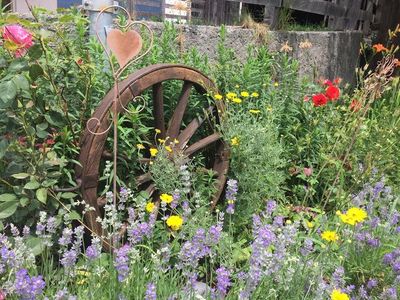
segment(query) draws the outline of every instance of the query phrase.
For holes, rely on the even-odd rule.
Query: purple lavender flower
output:
[[[86,254],[89,260],[94,260],[98,258],[100,256],[101,252],[101,245],[100,240],[98,237],[94,237],[93,239],[92,237],[92,244],[86,248]]]
[[[72,237],[73,231],[69,228],[64,228],[62,232],[62,236],[61,237],[58,241],[58,243],[62,246],[68,246],[72,241]]]
[[[227,182],[227,185],[225,198],[227,199],[228,205],[226,211],[226,213],[231,214],[235,213],[234,212],[235,207],[236,197],[238,190],[238,184],[237,180],[231,179],[230,178]]]
[[[139,222],[141,223],[134,224],[128,228],[128,239],[131,245],[134,245],[142,241],[146,236],[149,237],[152,233],[152,224],[145,222]]]
[[[70,268],[74,266],[76,262],[78,255],[75,249],[72,249],[65,251],[60,260],[60,261],[64,268]]]
[[[345,272],[343,267],[342,266],[338,266],[332,275],[332,282],[334,287],[336,288],[340,288],[344,286],[345,282],[344,278],[344,274]]]
[[[314,251],[314,245],[313,241],[309,238],[306,238],[304,242],[303,246],[300,250],[300,253],[304,256],[306,256],[310,254]]]
[[[277,206],[277,205],[276,201],[272,200],[269,200],[267,203],[266,208],[267,214],[272,215],[272,214],[275,210]]]
[[[231,285],[230,278],[230,272],[225,267],[221,267],[216,270],[217,277],[217,281],[216,285],[217,293],[219,297],[223,298],[226,296],[228,289]]]
[[[395,287],[392,287],[385,289],[380,296],[380,299],[391,300],[396,300],[398,299],[397,294],[397,289]]]
[[[34,300],[38,295],[42,294],[43,290],[45,286],[45,282],[41,276],[30,277],[26,269],[20,269],[16,274],[16,276],[14,284],[15,292],[21,299],[28,300]]]
[[[125,280],[129,274],[130,269],[129,268],[129,258],[128,256],[131,249],[131,247],[127,244],[116,250],[116,255],[114,261],[114,265],[117,271],[118,275],[118,281],[121,282]]]
[[[12,268],[17,266],[17,261],[16,256],[14,250],[10,249],[9,249],[5,246],[3,246],[0,250],[0,258],[1,258],[0,262],[1,262],[6,266],[8,266]]]
[[[156,300],[157,298],[156,291],[156,287],[151,281],[147,286],[146,292],[145,295],[145,300]]]
[[[372,290],[374,288],[378,285],[378,281],[375,279],[369,279],[369,281],[367,283],[367,288],[368,290]]]

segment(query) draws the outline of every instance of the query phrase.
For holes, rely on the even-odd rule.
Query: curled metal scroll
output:
[[[110,65],[114,81],[114,94],[113,103],[109,110],[112,117],[112,121],[106,129],[100,132],[95,131],[101,126],[101,122],[97,117],[93,117],[88,120],[86,124],[86,128],[92,135],[102,135],[108,133],[113,126],[113,199],[114,205],[116,205],[117,199],[117,165],[118,131],[118,124],[119,106],[127,113],[133,113],[124,106],[120,99],[119,80],[124,71],[133,64],[141,59],[149,53],[153,46],[154,38],[153,32],[147,24],[139,21],[133,21],[128,11],[124,8],[118,5],[111,5],[100,10],[96,18],[95,24],[96,36],[104,51]],[[116,22],[117,33],[124,43],[128,42],[128,34],[130,33],[139,38],[139,44],[137,45],[137,54],[134,48],[133,53],[130,57],[124,57],[127,61],[116,69],[112,60],[112,50],[108,51],[108,47],[106,45],[107,41],[103,41],[100,37],[98,25],[101,16],[110,9],[117,10],[121,10],[127,17],[126,24],[121,24],[120,22]],[[149,43],[145,51],[142,51],[142,42],[140,34],[133,30],[133,26],[143,25],[150,35]],[[146,103],[145,98],[139,95],[133,98],[134,102],[138,101],[143,102],[143,107],[134,113],[140,113],[145,107]],[[114,53],[116,56],[119,63],[123,60],[117,58],[118,53]]]

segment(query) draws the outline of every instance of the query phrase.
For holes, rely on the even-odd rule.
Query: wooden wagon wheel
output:
[[[216,150],[212,158],[212,169],[217,177],[216,192],[213,196],[212,203],[213,208],[221,196],[226,180],[226,174],[229,166],[227,145],[223,142],[219,133],[214,130],[207,136],[191,144],[191,139],[204,122],[204,118],[195,118],[183,128],[182,121],[189,102],[190,93],[193,87],[201,95],[216,91],[216,87],[210,79],[195,69],[183,65],[163,64],[156,64],[137,71],[119,84],[120,103],[125,107],[138,96],[147,90],[152,90],[154,127],[161,130],[160,137],[180,140],[178,145],[185,156],[190,156],[203,150],[213,144]],[[86,203],[96,209],[85,214],[85,221],[88,227],[98,235],[102,235],[103,231],[96,219],[102,215],[97,192],[99,177],[99,168],[108,134],[92,134],[104,132],[109,126],[111,121],[109,111],[114,99],[114,92],[112,89],[102,101],[94,113],[90,122],[81,139],[81,150],[79,160],[81,165],[77,170],[77,179],[81,181],[82,196]],[[182,90],[176,107],[169,122],[165,121],[163,91],[163,81],[176,80],[183,81]],[[216,109],[210,107],[208,111],[218,118],[218,112],[224,111],[222,102],[216,102]],[[154,193],[155,185],[151,184],[146,187],[149,194]],[[150,174],[143,174],[140,180],[145,181],[151,180]],[[123,114],[125,110],[122,106],[118,106],[119,113]]]

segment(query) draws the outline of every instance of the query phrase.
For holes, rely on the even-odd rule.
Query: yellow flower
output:
[[[150,148],[150,154],[153,158],[154,157],[157,155],[158,151],[156,148]]]
[[[279,85],[278,81],[277,83],[276,81],[274,84],[275,87],[278,87]]]
[[[215,100],[222,100],[223,98],[223,96],[219,94],[215,94],[214,97]]]
[[[165,146],[165,148],[168,152],[172,153],[173,150],[172,149],[170,146]]]
[[[243,97],[246,98],[250,96],[248,92],[247,91],[243,91],[239,94]]]
[[[171,229],[175,231],[179,230],[182,226],[183,222],[183,219],[179,216],[173,215],[167,218],[166,223]]]
[[[345,293],[342,293],[341,290],[337,289],[334,289],[331,294],[331,300],[350,300],[349,296]]]
[[[159,138],[158,141],[160,144],[164,144],[165,143],[165,139],[163,139]]]
[[[250,109],[249,112],[252,114],[258,114],[262,111],[254,109]]]
[[[343,223],[345,223],[351,225],[355,225],[364,221],[367,217],[368,216],[366,211],[360,208],[354,207],[352,207],[344,214],[339,211],[337,214]]]
[[[162,133],[161,132],[161,130],[159,129],[155,129],[155,132],[158,134]]]
[[[314,227],[314,223],[313,223],[309,221],[307,221],[306,224],[309,229],[312,229]]]
[[[239,141],[238,137],[233,137],[231,140],[231,146],[238,146],[240,142]]]
[[[227,99],[231,100],[237,97],[237,94],[232,92],[228,92],[226,95]]]
[[[179,144],[179,140],[175,139],[174,139],[173,143],[175,144]]]
[[[146,205],[146,211],[150,213],[151,213],[153,212],[155,208],[155,204],[152,202],[148,202]]]
[[[235,85],[235,88],[240,88],[240,85]]]
[[[292,221],[290,220],[286,220],[285,224],[286,223],[288,225],[292,224]]]
[[[251,97],[257,98],[258,96],[259,98],[259,94],[257,92],[253,92],[251,95]]]
[[[161,194],[160,197],[161,201],[162,201],[168,204],[172,202],[173,200],[173,196],[165,193],[163,194]]]
[[[335,233],[337,232],[331,231],[324,231],[321,235],[322,238],[327,241],[332,242],[336,242],[339,238],[339,236]]]
[[[233,97],[232,102],[239,104],[243,101],[239,98],[234,98]]]
[[[137,144],[136,146],[138,150],[146,149],[145,148],[143,144],[142,144]]]

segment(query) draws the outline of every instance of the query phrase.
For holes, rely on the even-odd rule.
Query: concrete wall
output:
[[[57,8],[57,0],[29,0],[30,5],[43,7],[50,10],[56,10]],[[28,14],[30,13],[25,1],[26,0],[14,0],[12,1],[13,5],[13,11],[23,14]]]
[[[325,31],[303,32],[286,32],[272,31],[267,34],[268,46],[272,51],[279,51],[286,42],[293,50],[287,53],[300,61],[300,75],[312,78],[318,78],[320,77],[332,79],[339,77],[343,78],[345,82],[354,83],[355,79],[355,69],[358,63],[360,44],[362,40],[362,33],[354,31]],[[207,55],[211,61],[215,60],[217,53],[217,46],[219,39],[219,34],[220,28],[212,26],[198,26],[176,25],[177,26],[183,26],[184,40],[184,47],[188,49],[195,46],[203,55]],[[239,59],[243,61],[246,57],[247,53],[247,46],[250,44],[258,44],[254,31],[250,29],[244,29],[240,27],[227,26],[226,47],[233,49]],[[156,35],[161,34],[163,27],[163,23],[150,23]],[[309,45],[305,44],[306,40],[310,42],[311,48],[304,47]]]

